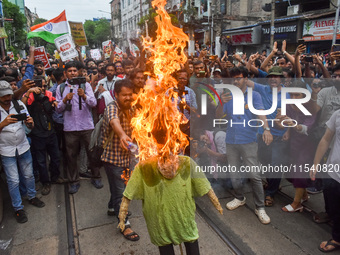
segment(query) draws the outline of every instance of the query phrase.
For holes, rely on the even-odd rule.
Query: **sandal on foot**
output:
[[[319,224],[326,223],[327,223],[331,220],[329,216],[326,212],[323,212],[319,213],[313,216],[313,221]]]
[[[301,203],[307,202],[309,200],[310,196],[305,197],[307,198],[302,198],[301,201]]]
[[[265,199],[265,206],[268,207],[272,207],[274,204],[274,199],[272,197],[268,196],[266,196]]]
[[[299,211],[302,212],[303,210],[303,206],[301,206],[295,209],[290,205],[292,204],[289,204],[282,208],[282,211],[287,212],[295,212]]]
[[[323,247],[325,248],[321,248],[319,244],[319,248],[318,246],[319,250],[325,253],[332,252],[340,249],[340,245],[333,242],[332,242],[333,240],[331,239],[329,240],[328,240],[325,246]],[[324,249],[328,246],[332,246],[335,248],[331,249],[326,249],[328,250]]]
[[[123,235],[125,234],[124,233],[126,229],[130,229],[132,228],[128,225],[127,224],[124,230],[124,231],[120,231],[120,232],[127,240],[134,241],[138,241],[140,238],[138,234],[134,232],[132,232],[128,234]],[[134,236],[136,237],[131,237]]]

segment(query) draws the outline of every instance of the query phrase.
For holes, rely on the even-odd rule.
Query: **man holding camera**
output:
[[[73,194],[77,192],[80,186],[79,179],[79,175],[77,163],[77,157],[79,153],[80,145],[81,141],[85,143],[86,152],[88,156],[88,147],[94,125],[91,112],[91,108],[96,106],[97,102],[90,84],[84,81],[82,77],[78,78],[78,71],[79,65],[73,61],[66,64],[64,73],[67,79],[65,83],[58,86],[56,93],[56,98],[58,103],[56,112],[63,113],[64,117],[64,127],[66,146],[66,159],[68,163],[67,176],[70,182],[69,193]],[[92,167],[90,161],[90,166],[92,173],[92,178],[91,183],[97,188],[102,188],[100,173],[98,167]]]
[[[47,84],[44,76],[36,76],[34,80],[30,82],[35,84],[35,86],[27,91],[22,100],[27,106],[29,112],[35,123],[35,128],[31,131],[30,135],[32,143],[31,144],[34,166],[38,168],[40,180],[43,186],[41,193],[44,195],[49,195],[51,188],[51,183],[64,183],[63,179],[59,177],[60,173],[59,169],[60,159],[57,136],[53,124],[53,118],[52,120],[53,109],[56,105],[56,99],[52,96],[52,92],[46,90]],[[51,174],[50,179],[48,172],[46,158],[46,151],[50,158],[49,170]]]
[[[15,216],[18,223],[23,223],[27,222],[27,217],[25,212],[23,209],[22,201],[19,189],[19,170],[24,178],[27,191],[27,195],[29,199],[29,203],[40,208],[46,205],[36,197],[35,182],[33,173],[32,160],[30,150],[30,146],[26,137],[24,123],[29,129],[33,129],[33,121],[32,117],[27,116],[27,110],[24,104],[20,101],[12,101],[13,92],[9,83],[5,81],[0,81],[0,152],[3,168],[6,174],[10,197],[12,201],[12,205],[15,211]]]

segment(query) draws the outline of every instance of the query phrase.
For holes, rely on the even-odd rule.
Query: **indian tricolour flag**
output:
[[[28,39],[34,37],[39,37],[46,41],[54,44],[54,40],[62,35],[67,33],[69,32],[66,18],[65,9],[60,15],[50,20],[40,24],[31,27],[31,32],[28,33]]]

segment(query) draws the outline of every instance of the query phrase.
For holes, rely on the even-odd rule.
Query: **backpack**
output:
[[[89,146],[89,160],[93,165],[97,166],[101,166],[102,164],[101,160],[101,156],[104,150],[107,146],[110,140],[112,140],[114,133],[113,129],[110,131],[108,139],[105,142],[102,147],[103,135],[102,129],[103,121],[103,114],[95,126],[93,132],[92,130]],[[108,105],[112,104],[112,102],[109,104]]]

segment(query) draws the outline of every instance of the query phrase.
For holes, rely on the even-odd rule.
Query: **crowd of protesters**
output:
[[[257,216],[261,223],[270,224],[270,218],[264,209],[274,205],[282,177],[287,178],[295,188],[294,201],[281,209],[285,212],[303,211],[303,203],[311,198],[307,195],[324,191],[325,212],[315,215],[314,219],[317,224],[333,220],[332,240],[321,244],[319,248],[326,251],[340,249],[340,172],[319,174],[315,169],[319,166],[339,166],[340,126],[340,62],[340,52],[307,55],[305,45],[299,45],[293,53],[286,52],[286,44],[284,40],[279,50],[276,41],[271,52],[255,53],[249,56],[226,51],[221,58],[209,54],[206,47],[197,43],[193,54],[187,54],[188,60],[174,75],[178,82],[179,109],[188,123],[181,125],[182,132],[193,138],[184,154],[190,156],[201,166],[232,166],[239,170],[243,166],[251,167],[260,165],[275,166],[300,165],[308,167],[308,171],[262,174],[254,171],[245,175],[239,171],[225,175],[221,179],[213,173],[206,174],[211,182],[225,182],[228,177],[236,197],[225,205],[229,211],[246,204],[243,188],[246,179],[250,180]],[[130,150],[133,142],[131,136],[133,127],[130,123],[139,105],[133,104],[138,94],[152,76],[152,64],[148,60],[149,52],[141,46],[136,56],[124,53],[120,58],[112,54],[110,58],[97,61],[91,58],[83,59],[80,54],[78,59],[63,64],[58,58],[50,61],[52,68],[45,70],[43,62],[34,60],[34,47],[30,47],[28,59],[6,59],[1,62],[0,73],[0,151],[2,167],[6,175],[9,191],[17,222],[23,223],[28,220],[22,204],[22,198],[27,196],[31,205],[43,208],[44,202],[37,198],[35,184],[41,182],[41,195],[49,195],[52,184],[68,183],[70,195],[77,193],[80,187],[80,176],[91,178],[91,182],[96,189],[102,188],[100,168],[103,164],[110,188],[107,214],[117,216],[126,183],[126,176],[130,176],[137,162]],[[310,91],[311,99],[304,105],[312,115],[305,115],[297,105],[288,105],[284,115],[281,111],[281,91],[283,87],[300,88]],[[244,93],[244,115],[235,114],[235,96],[227,89],[213,88],[223,83],[232,84]],[[103,151],[100,157],[102,165],[98,165],[92,154],[90,143],[97,123],[101,124],[101,144]],[[267,115],[254,114],[249,108],[250,103],[256,110],[267,110],[273,106],[273,95],[277,92],[278,99],[272,113]],[[201,99],[207,88],[212,88],[216,91],[215,97],[208,97],[205,114],[200,113],[203,106]],[[262,127],[231,125],[232,122],[246,123],[253,118],[263,123]],[[135,241],[140,237],[128,227],[122,233],[127,239]],[[291,99],[303,99],[306,95],[297,90],[285,96]],[[227,124],[214,127],[214,119],[225,119]],[[60,172],[61,157],[66,163],[65,175]],[[127,216],[126,225],[131,226]],[[270,122],[273,118],[281,121]]]

